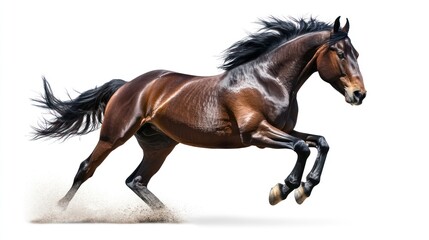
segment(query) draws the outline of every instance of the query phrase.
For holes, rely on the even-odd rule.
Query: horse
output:
[[[297,93],[305,82],[313,73],[318,72],[321,78],[344,96],[346,102],[352,105],[360,105],[367,94],[357,60],[359,54],[352,44],[348,34],[350,26],[349,19],[342,28],[339,17],[332,23],[320,21],[315,18],[270,18],[260,20],[260,30],[235,43],[224,52],[224,61],[220,68],[225,71],[217,75],[202,77],[164,70],[156,70],[145,73],[128,82],[118,79],[112,80],[99,87],[83,92],[76,98],[63,101],[55,97],[47,80],[43,77],[44,92],[37,98],[33,99],[35,105],[49,110],[53,115],[52,119],[45,119],[34,128],[34,139],[50,137],[64,140],[75,135],[82,135],[101,128],[98,142],[89,157],[80,164],[70,189],[57,204],[65,210],[81,185],[93,175],[97,168],[111,152],[135,136],[144,154],[142,161],[126,180],[125,184],[153,210],[166,208],[164,204],[147,188],[150,180],[161,167],[167,157],[179,143],[204,148],[243,148],[248,147],[292,149],[297,155],[296,163],[284,182],[276,184],[269,192],[269,204],[275,205],[285,199],[293,190],[296,202],[300,204],[311,195],[313,188],[319,183],[329,148],[324,136],[295,131],[298,112]],[[318,153],[313,167],[304,181],[302,179],[306,161],[310,154],[310,147],[316,148]]]

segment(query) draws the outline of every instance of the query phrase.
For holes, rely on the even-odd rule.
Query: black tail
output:
[[[35,105],[42,108],[49,109],[52,115],[54,115],[53,121],[44,119],[43,123],[34,128],[34,139],[38,139],[46,137],[65,139],[74,135],[82,135],[88,133],[97,129],[102,121],[105,108],[107,103],[113,94],[122,86],[127,82],[117,79],[108,82],[101,86],[84,92],[76,98],[65,101],[61,101],[54,96],[51,88],[47,80],[43,76],[44,92],[40,99],[31,99],[36,103]]]

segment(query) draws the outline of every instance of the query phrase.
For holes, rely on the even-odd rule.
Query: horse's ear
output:
[[[334,23],[334,27],[333,29],[334,33],[337,33],[339,31],[340,25],[340,18],[342,16],[340,16],[338,17],[337,17]]]
[[[346,18],[346,22],[345,26],[341,29],[343,32],[348,33],[349,31],[350,26],[348,18]]]

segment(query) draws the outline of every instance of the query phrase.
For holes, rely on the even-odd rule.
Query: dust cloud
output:
[[[46,189],[36,188],[33,194],[28,197],[27,214],[27,220],[32,223],[38,224],[59,223],[116,223],[120,224],[145,223],[179,223],[183,222],[182,215],[183,211],[174,209],[169,207],[161,210],[152,210],[143,202],[139,199],[123,199],[118,196],[114,199],[110,198],[98,198],[94,195],[88,195],[83,192],[73,200],[65,211],[56,204],[62,196],[54,188]]]
[[[82,206],[78,208],[63,210],[56,207],[50,209],[46,209],[37,213],[31,214],[33,215],[30,219],[31,223],[41,224],[56,223],[113,223],[122,224],[145,223],[181,223],[182,221],[177,212],[169,209],[158,210],[154,211],[148,208],[138,207],[130,207],[123,209],[118,208],[108,209],[104,208],[92,209]]]

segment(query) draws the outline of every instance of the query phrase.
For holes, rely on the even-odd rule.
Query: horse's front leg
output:
[[[317,148],[318,152],[315,162],[312,169],[307,176],[306,181],[302,183],[300,187],[295,191],[295,199],[298,204],[301,204],[308,197],[309,197],[313,189],[316,185],[320,183],[321,176],[325,162],[326,157],[329,150],[329,146],[327,142],[323,136],[321,136],[293,131],[292,130],[291,135],[303,140],[311,147]]]
[[[294,150],[298,155],[296,163],[292,171],[285,180],[285,185],[279,183],[272,188],[269,195],[269,201],[271,205],[274,205],[285,199],[292,191],[300,186],[303,173],[306,161],[310,153],[310,150],[307,144],[302,140],[296,137],[290,135],[276,128],[268,123],[267,121],[263,120],[260,123],[257,129],[250,134],[250,144],[260,147],[279,148],[285,148]]]

